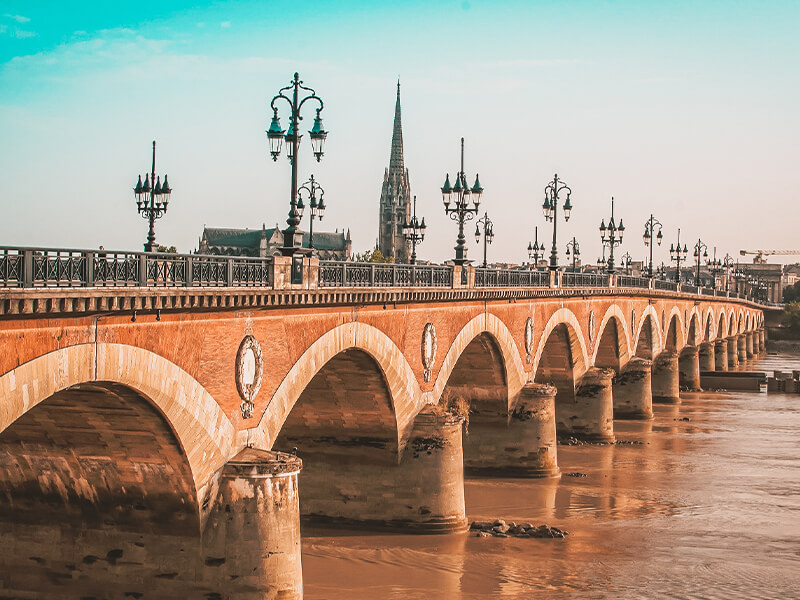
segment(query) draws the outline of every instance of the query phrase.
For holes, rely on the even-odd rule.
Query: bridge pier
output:
[[[557,403],[556,412],[557,423],[560,430],[588,440],[611,441],[615,439],[613,431],[613,403],[612,388],[613,370],[596,368],[590,368],[580,379],[575,388],[574,402],[565,402]]]
[[[745,334],[746,347],[746,359],[751,359],[758,353],[754,349],[754,332],[750,331]]]
[[[223,467],[216,501],[210,511],[203,537],[203,546],[205,577],[212,589],[222,598],[233,598],[237,600],[259,600],[264,598],[303,599],[299,513],[298,476],[303,464],[296,456],[251,448],[246,448]]]
[[[370,438],[354,438],[343,440],[315,440],[313,444],[305,443],[309,455],[303,454],[304,466],[302,481],[304,491],[301,506],[302,517],[316,523],[366,529],[392,529],[411,530],[423,533],[435,533],[465,530],[468,525],[465,513],[462,433],[463,419],[430,406],[417,415],[412,433],[398,463],[396,456],[381,447],[384,442]]]
[[[692,390],[700,390],[700,376],[699,351],[697,347],[693,346],[687,346],[681,351],[679,359],[679,384]]]
[[[619,374],[613,379],[613,404],[614,418],[625,419],[636,419],[647,420],[653,418],[652,403],[652,361],[640,358],[633,358],[627,364],[623,366]]]
[[[652,374],[652,394],[653,402],[672,404],[678,404],[681,402],[679,393],[680,387],[678,356],[674,350],[666,350],[657,356],[653,363]]]
[[[719,339],[714,341],[714,358],[715,370],[720,371],[728,371],[729,367],[728,360],[728,342],[724,339]]]
[[[766,347],[765,343],[766,339],[765,332],[764,328],[757,331],[759,332],[758,333],[759,353],[762,353],[766,351]]]
[[[747,360],[746,343],[746,337],[743,333],[736,336],[736,340],[738,356],[739,363],[743,363]]]
[[[698,355],[699,367],[701,371],[715,371],[715,359],[714,346],[713,342],[705,342],[700,344]]]
[[[550,385],[529,383],[521,389],[511,411],[506,414],[503,419],[495,418],[483,421],[480,414],[473,416],[464,437],[464,468],[469,473],[494,476],[525,477],[554,477],[560,474],[557,462],[557,451],[555,406],[556,388]]]
[[[731,336],[727,338],[728,362],[728,367],[737,367],[739,363],[737,343],[736,336]]]

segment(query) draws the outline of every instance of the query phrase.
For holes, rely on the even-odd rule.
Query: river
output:
[[[479,538],[472,534],[422,536],[334,532],[310,528],[303,531],[303,568],[306,600],[534,598],[679,598],[683,599],[800,598],[800,395],[733,392],[683,393],[681,406],[654,405],[655,419],[649,422],[615,421],[616,438],[629,444],[558,446],[558,461],[564,477],[550,480],[468,478],[464,487],[469,520],[504,520],[549,525],[569,531],[566,539]],[[746,370],[799,369],[800,356],[776,355],[747,363]]]

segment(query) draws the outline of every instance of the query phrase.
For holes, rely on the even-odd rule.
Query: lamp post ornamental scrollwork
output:
[[[284,238],[283,247],[279,249],[284,256],[291,256],[300,250],[302,245],[298,228],[302,215],[298,208],[298,148],[302,136],[299,132],[300,110],[309,99],[318,103],[313,127],[309,132],[313,153],[318,163],[323,155],[323,147],[328,132],[323,129],[320,114],[324,107],[323,101],[318,97],[313,89],[302,85],[297,72],[290,85],[282,88],[272,100],[270,105],[273,111],[273,116],[270,127],[267,131],[272,159],[276,161],[281,151],[282,141],[286,142],[287,157],[291,164],[290,208],[287,220],[288,227],[283,231]],[[282,99],[290,105],[289,129],[285,132],[281,129],[276,102]],[[291,90],[291,98],[283,93]],[[300,98],[301,91],[309,93]]]
[[[492,243],[494,235],[493,230],[493,223],[486,212],[483,217],[477,220],[476,224],[475,237],[476,243],[480,243],[481,235],[483,235],[483,262],[482,264],[483,268],[487,268],[487,245]],[[483,230],[481,233],[481,227],[481,225]]]
[[[410,264],[416,264],[416,245],[424,241],[426,226],[424,216],[420,222],[417,218],[416,213],[416,195],[413,198],[413,213],[410,222],[404,224],[403,231],[406,241],[410,242],[412,247],[412,251],[410,259]]]
[[[561,193],[566,193],[566,197],[563,206],[565,222],[569,220],[572,208],[570,196],[571,196],[571,190],[555,173],[553,181],[549,182],[545,188],[544,193],[545,197],[542,208],[545,219],[553,223],[553,233],[550,260],[549,269],[553,271],[557,270],[558,266],[557,235],[557,224],[558,202]]]
[[[469,188],[464,171],[464,138],[461,137],[461,167],[455,178],[455,184],[451,185],[448,173],[441,189],[445,212],[453,220],[458,222],[459,226],[457,241],[455,248],[456,254],[453,264],[462,265],[467,264],[467,248],[465,243],[464,222],[471,220],[478,214],[480,202],[483,190],[477,174],[473,187]],[[454,201],[455,205],[451,208],[450,204]],[[471,198],[473,205],[469,206]]]
[[[599,228],[602,244],[609,247],[610,251],[607,266],[607,273],[614,273],[614,248],[622,244],[625,228],[622,219],[616,224],[614,216],[614,199],[612,196],[611,201],[611,216],[607,227],[603,219]]]
[[[685,261],[688,255],[688,249],[686,245],[681,250],[680,239],[680,227],[678,230],[677,247],[671,244],[670,251],[670,260],[676,263],[676,268],[675,281],[680,283],[681,270],[680,268],[681,262]]]
[[[138,213],[150,222],[147,240],[144,246],[144,252],[154,252],[158,250],[155,241],[155,221],[166,213],[172,190],[169,186],[167,175],[164,175],[164,180],[162,185],[160,176],[156,177],[155,166],[156,142],[152,141],[152,165],[150,174],[146,173],[144,183],[140,175],[134,189]]]
[[[653,246],[652,242],[654,237],[657,244],[660,246],[663,240],[662,225],[651,213],[649,220],[645,224],[645,230],[643,236],[644,244],[649,247],[649,265],[648,272],[651,279],[653,276]]]

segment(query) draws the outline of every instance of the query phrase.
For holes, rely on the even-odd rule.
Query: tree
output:
[[[800,302],[787,303],[784,308],[783,321],[783,326],[789,330],[795,337],[800,337]]]
[[[177,253],[177,251],[176,246],[172,245],[174,246],[167,247],[163,245],[159,245],[157,249],[157,252],[168,253]]]
[[[357,253],[355,256],[355,262],[382,263],[394,263],[394,258],[390,256],[386,258],[379,249],[375,248],[375,249],[366,251],[362,253]]]

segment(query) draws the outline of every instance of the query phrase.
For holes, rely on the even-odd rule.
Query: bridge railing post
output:
[[[377,265],[374,264],[370,265],[370,287],[374,287],[375,285],[375,278],[376,266]]]
[[[556,288],[560,287],[560,281],[559,272],[552,269],[549,273],[550,280],[549,281],[549,288]]]
[[[147,287],[148,281],[148,258],[147,254],[143,253],[139,255],[139,274],[138,281],[140,287]]]
[[[308,289],[317,289],[319,286],[319,258],[311,256],[306,259],[307,265],[307,275],[306,280]]]
[[[23,287],[33,287],[33,250],[23,250],[23,264],[22,268],[23,272]]]
[[[234,279],[234,262],[233,258],[228,258],[226,268],[226,281],[227,287],[233,287]]]
[[[84,273],[83,275],[84,285],[87,287],[94,287],[94,275],[95,253],[90,251],[85,253]]]
[[[193,266],[194,260],[192,256],[186,256],[185,260],[186,262],[185,267],[185,271],[184,286],[191,287],[193,283]]]

